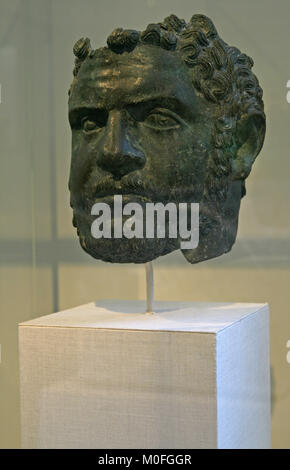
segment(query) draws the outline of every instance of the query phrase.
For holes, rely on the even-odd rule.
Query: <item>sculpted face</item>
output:
[[[154,44],[139,44],[129,50],[118,51],[105,48],[94,51],[86,50],[83,41],[75,79],[72,85],[69,102],[69,117],[72,130],[72,155],[70,179],[71,203],[81,245],[92,257],[113,262],[146,262],[179,248],[181,240],[169,238],[108,238],[94,239],[91,233],[91,226],[95,217],[91,215],[92,206],[98,202],[106,202],[113,209],[113,195],[122,195],[123,203],[138,202],[142,207],[148,202],[187,202],[200,203],[200,243],[197,249],[183,252],[190,262],[197,262],[226,251],[224,232],[228,233],[227,244],[231,246],[235,238],[240,201],[243,189],[243,180],[229,176],[235,169],[232,162],[220,162],[226,169],[220,168],[220,180],[224,188],[220,188],[212,171],[213,150],[216,146],[213,141],[220,118],[220,103],[208,99],[194,87],[192,78],[183,56],[179,50],[165,49]],[[210,187],[215,193],[215,198],[210,198]],[[115,216],[112,209],[112,223]],[[230,222],[233,226],[227,227]]]
[[[93,219],[89,214],[94,203],[102,201],[112,204],[114,194],[122,194],[124,202],[187,202],[200,202],[203,192],[205,172],[213,124],[211,119],[213,104],[209,104],[195,92],[185,66],[177,54],[152,46],[140,46],[129,54],[117,55],[110,51],[102,57],[96,57],[84,64],[70,100],[70,119],[73,136],[70,186],[76,224],[84,238],[83,245],[94,256],[111,260],[112,254],[116,261],[134,261],[136,257],[142,261],[164,254],[178,247],[178,240],[125,240],[94,240],[89,230]]]

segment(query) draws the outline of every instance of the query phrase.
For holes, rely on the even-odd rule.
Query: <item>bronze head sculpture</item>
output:
[[[69,117],[72,130],[72,155],[70,179],[71,205],[74,213],[73,224],[77,229],[82,248],[92,256],[103,261],[144,263],[180,248],[180,238],[93,238],[91,232],[92,217],[91,208],[96,201],[104,201],[111,205],[113,195],[122,195],[126,202],[137,202],[142,205],[150,202],[199,203],[199,244],[195,249],[182,251],[188,262],[195,263],[218,256],[230,250],[236,239],[240,202],[245,193],[245,180],[249,174],[253,163],[262,148],[265,132],[265,117],[261,89],[256,77],[252,72],[253,60],[235,47],[230,47],[220,38],[211,20],[203,15],[194,15],[188,23],[172,14],[161,23],[149,25],[144,32],[117,28],[107,39],[107,47],[92,50],[88,39],[80,39],[74,46],[75,62],[74,77],[69,93]]]

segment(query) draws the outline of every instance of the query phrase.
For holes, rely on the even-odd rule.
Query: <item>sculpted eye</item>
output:
[[[98,128],[97,123],[93,120],[88,118],[84,118],[82,121],[82,128],[85,132],[89,133],[94,131]]]
[[[158,109],[154,109],[154,110],[150,112],[145,119],[143,123],[148,127],[158,130],[167,130],[176,129],[180,127],[181,122],[176,114],[169,110]]]

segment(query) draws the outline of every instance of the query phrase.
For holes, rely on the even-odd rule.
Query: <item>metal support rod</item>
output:
[[[146,274],[146,313],[151,314],[153,313],[153,309],[154,289],[154,283],[153,266],[153,262],[149,262],[145,264]]]

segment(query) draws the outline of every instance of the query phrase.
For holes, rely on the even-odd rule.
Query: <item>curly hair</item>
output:
[[[144,32],[116,28],[107,39],[108,48],[116,54],[120,54],[131,51],[140,44],[149,44],[180,53],[184,62],[188,68],[194,88],[203,95],[206,100],[216,104],[219,110],[216,119],[212,138],[213,150],[208,161],[208,176],[205,186],[204,199],[217,202],[217,195],[222,202],[226,197],[228,185],[228,178],[231,172],[232,160],[236,153],[235,131],[237,122],[245,115],[260,115],[265,121],[264,108],[262,97],[263,93],[257,78],[252,72],[253,60],[237,48],[229,46],[220,38],[212,21],[204,15],[195,14],[188,23],[174,15],[167,16],[162,23],[149,24]],[[83,62],[88,56],[93,57],[95,52],[91,49],[89,38],[81,38],[74,46],[75,61],[74,74],[76,81],[78,72]],[[242,197],[245,193],[245,185],[242,181]]]

